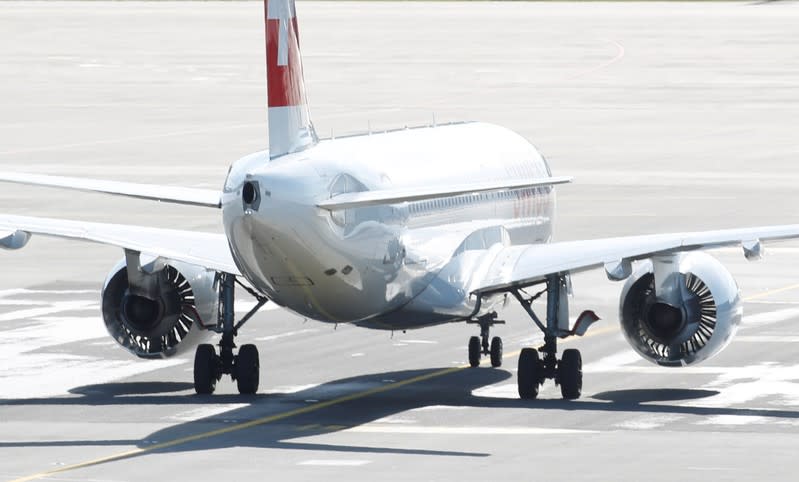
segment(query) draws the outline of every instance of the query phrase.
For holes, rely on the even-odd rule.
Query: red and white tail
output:
[[[296,14],[294,0],[264,0],[265,14],[269,141],[270,159],[303,150],[317,143],[317,137],[310,119],[305,93]]]

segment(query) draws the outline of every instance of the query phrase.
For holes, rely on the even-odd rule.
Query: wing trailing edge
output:
[[[490,181],[449,186],[445,187],[436,186],[420,188],[380,190],[345,193],[337,195],[327,200],[317,203],[317,207],[328,210],[333,210],[420,201],[461,195],[550,186],[572,182],[572,177],[549,177],[547,178],[527,178],[514,181]]]

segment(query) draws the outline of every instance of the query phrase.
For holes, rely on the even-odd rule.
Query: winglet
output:
[[[268,110],[269,138],[270,159],[303,150],[317,143],[318,139],[311,122],[305,92],[302,64],[299,45],[298,27],[294,0],[264,0],[265,16]]]

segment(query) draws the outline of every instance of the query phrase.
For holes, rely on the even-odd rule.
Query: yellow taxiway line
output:
[[[442,369],[426,374],[414,377],[387,385],[357,392],[326,401],[317,402],[307,406],[237,424],[222,428],[175,439],[141,448],[137,448],[93,459],[83,462],[64,466],[11,480],[10,482],[24,482],[41,479],[53,475],[142,455],[151,452],[238,431],[282,420],[299,415],[317,411],[322,409],[397,389],[402,387],[450,374],[468,368],[468,364],[455,367]],[[794,284],[769,290],[746,297],[742,301],[749,301],[766,297],[774,294],[792,290],[799,289],[799,284]],[[607,326],[587,333],[581,338],[588,338],[618,331],[618,326]],[[504,354],[503,359],[510,359],[518,356],[521,350]],[[561,340],[561,343],[576,339]]]

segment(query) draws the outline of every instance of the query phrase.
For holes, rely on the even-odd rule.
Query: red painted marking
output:
[[[304,104],[302,67],[300,54],[297,21],[296,17],[292,17],[287,24],[286,38],[287,58],[287,65],[278,65],[278,57],[280,42],[280,19],[267,19],[268,0],[264,0],[265,16],[268,107],[274,107],[295,106]]]

